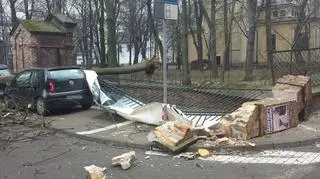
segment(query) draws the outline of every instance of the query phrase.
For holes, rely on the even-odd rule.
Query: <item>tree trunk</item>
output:
[[[99,26],[100,42],[101,53],[100,54],[100,65],[101,67],[105,67],[106,65],[106,55],[105,38],[105,32],[104,27],[105,15],[104,17],[105,7],[104,0],[100,0],[100,11]]]
[[[183,78],[182,83],[186,85],[187,85],[191,84],[190,73],[189,65],[188,52],[188,29],[187,4],[186,0],[182,0],[182,24],[183,22],[182,31],[182,56],[183,70],[182,68],[183,74]]]
[[[271,30],[272,26],[271,13],[271,0],[266,0],[266,17],[265,15],[266,23],[266,41],[267,53],[267,57],[268,67],[271,73],[271,76],[273,85],[275,84],[275,80],[273,64],[273,57],[272,50],[273,52],[272,39],[272,34]]]
[[[146,55],[147,51],[147,45],[148,37],[148,33],[145,33],[143,37],[142,45],[141,49],[141,53],[142,59],[146,59],[147,57],[147,53]]]
[[[132,45],[130,41],[129,48],[129,65],[132,65]]]
[[[294,49],[295,63],[296,63],[295,66],[299,67],[294,71],[297,71],[299,75],[301,69],[304,69],[305,62],[303,56],[299,50],[300,48],[301,50],[301,46],[304,46],[306,42],[303,42],[302,37],[303,39],[302,33],[301,33],[306,24],[306,17],[305,12],[307,7],[308,1],[309,0],[302,0],[298,10],[298,21],[294,31],[294,39],[292,47],[293,51]],[[309,44],[309,40],[307,43]]]
[[[159,48],[161,56],[161,59],[163,59],[163,46],[158,34],[158,32],[155,26],[155,25],[152,13],[152,9],[151,2],[153,0],[147,0],[147,1],[148,17],[150,18],[152,22],[151,21],[151,26],[153,33],[155,41],[155,43],[158,45],[155,45]]]
[[[93,34],[94,30],[94,26],[93,21],[94,23],[93,13],[92,4],[92,0],[88,0],[89,6],[89,34],[90,42],[89,53],[88,51],[89,55],[89,58],[87,66],[88,69],[91,69],[92,68],[93,60],[93,56],[94,40],[94,36]]]
[[[82,52],[82,53],[85,58],[83,58],[83,59],[85,63],[86,68],[88,64],[88,44],[89,46],[88,39],[88,29],[87,29],[89,25],[88,26],[88,21],[87,17],[88,19],[87,8],[87,1],[83,1],[82,6],[82,34],[83,48],[84,48]]]
[[[137,39],[134,43],[134,59],[133,64],[137,64],[138,62],[139,55],[140,51],[140,46],[138,42],[138,41]]]
[[[245,74],[244,80],[247,81],[252,81],[253,79],[253,66],[255,53],[254,49],[255,47],[255,43],[256,25],[256,18],[257,0],[247,0],[247,4],[249,23],[249,27],[247,44],[246,55]]]
[[[211,21],[209,29],[210,29],[210,34],[209,53],[210,61],[212,64],[212,78],[217,78],[218,76],[218,70],[216,58],[216,22],[216,0],[211,0]]]
[[[230,53],[231,39],[233,23],[234,13],[236,0],[233,0],[232,3],[230,18],[228,16],[228,1],[224,1],[223,9],[224,19],[224,50],[223,54],[222,67],[220,77],[220,81],[223,82],[224,82],[224,74],[225,70],[230,70]]]
[[[54,13],[62,13],[62,4],[61,0],[55,0],[53,1],[54,3],[54,11],[53,9]]]
[[[95,56],[97,64],[100,64],[101,62],[101,50],[100,41],[99,37],[100,37],[99,33],[99,29],[98,26],[94,26],[94,30],[95,40],[94,44],[96,47],[95,49],[94,47]],[[99,4],[99,0],[94,0],[95,18],[95,22],[100,25],[100,13]]]
[[[107,54],[108,58],[107,57],[109,67],[116,67],[117,65],[117,46],[116,48],[117,43],[116,26],[116,12],[117,0],[107,0],[106,8],[107,20],[107,42],[108,50]]]
[[[9,1],[10,3],[11,17],[12,24],[14,25],[18,23],[18,21],[16,13],[16,9],[15,5],[17,0],[11,0]]]
[[[194,4],[196,20],[197,32],[196,31],[197,37],[197,48],[198,60],[203,60],[203,47],[202,34],[202,30],[203,12],[203,1],[201,0],[194,0]]]
[[[106,75],[123,74],[129,74],[137,72],[144,71],[149,75],[153,74],[154,70],[158,68],[159,66],[160,65],[156,63],[158,62],[154,62],[150,60],[149,61],[142,63],[135,64],[131,66],[118,67],[106,68],[100,68],[94,69],[97,73],[99,75]]]
[[[177,50],[176,51],[176,55],[177,69],[180,70],[181,70],[182,61],[181,60],[181,34],[180,29],[181,21],[181,17],[180,13],[179,8],[178,6],[178,17],[176,29],[176,38],[175,43],[176,41],[176,46]]]

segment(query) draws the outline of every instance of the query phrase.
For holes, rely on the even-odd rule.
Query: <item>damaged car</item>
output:
[[[79,104],[84,109],[89,109],[93,104],[93,100],[92,95],[86,80],[86,76],[83,70],[77,67],[59,67],[57,68],[35,68],[27,69],[21,72],[10,82],[5,91],[5,97],[8,105],[17,105],[33,109],[40,115],[48,115],[52,111],[67,108],[71,108]]]

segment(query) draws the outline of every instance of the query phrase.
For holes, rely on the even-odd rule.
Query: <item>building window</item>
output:
[[[294,11],[293,10],[291,15],[294,17],[296,16],[296,12]]]
[[[275,51],[276,49],[276,34],[272,34],[272,50]]]
[[[278,11],[274,11],[272,12],[273,16],[274,17],[278,17]]]
[[[280,13],[281,18],[282,17],[286,16],[286,10],[281,10]]]

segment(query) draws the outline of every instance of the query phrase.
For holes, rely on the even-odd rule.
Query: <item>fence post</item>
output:
[[[289,72],[291,76],[292,74],[292,62],[293,64],[292,54],[293,52],[291,50],[290,55],[290,64],[289,66],[290,72]]]
[[[269,65],[268,65],[270,69],[271,73],[272,83],[272,85],[275,85],[275,81],[274,66],[274,61],[273,56],[274,52],[270,50],[267,50],[267,56],[269,57],[267,57]]]

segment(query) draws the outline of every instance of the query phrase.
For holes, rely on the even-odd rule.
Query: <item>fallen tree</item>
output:
[[[130,66],[106,68],[93,68],[94,71],[99,75],[109,75],[124,74],[128,74],[143,71],[145,71],[147,75],[152,75],[157,68],[159,68],[160,64],[158,58],[155,57],[150,60],[144,61],[140,63]]]

